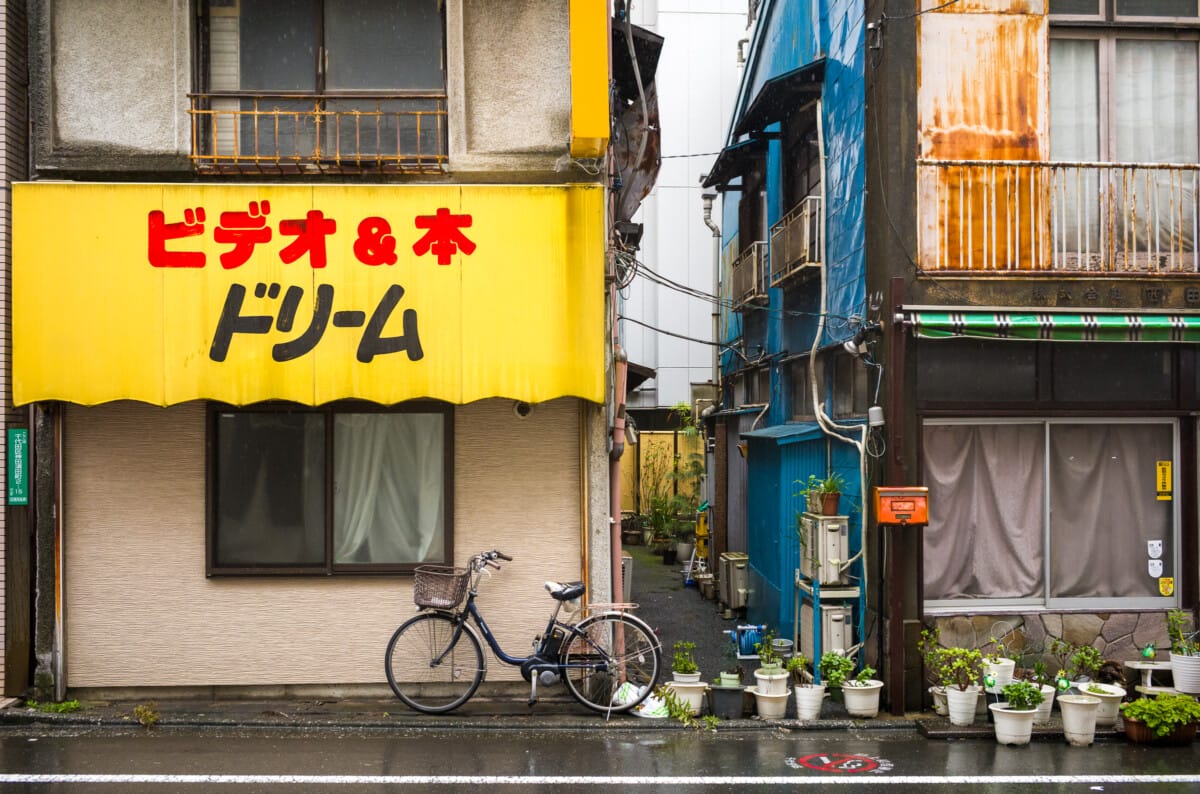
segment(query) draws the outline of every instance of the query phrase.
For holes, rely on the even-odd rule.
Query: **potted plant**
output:
[[[1099,699],[1101,703],[1097,711],[1096,722],[1098,726],[1110,726],[1115,725],[1121,703],[1125,696],[1126,690],[1116,685],[1093,682],[1091,683],[1077,683],[1076,687],[1080,693]]]
[[[1031,667],[1024,669],[1024,679],[1039,687],[1044,699],[1037,708],[1037,715],[1035,719],[1035,724],[1044,724],[1050,721],[1056,690],[1055,679],[1050,676],[1046,664],[1043,660],[1037,660]]]
[[[974,723],[978,698],[981,688],[979,683],[982,676],[982,655],[979,650],[959,647],[944,648],[939,657],[935,675],[938,684],[945,688],[950,722],[957,726],[968,726]]]
[[[718,677],[721,687],[742,686],[742,675],[744,671],[737,653],[737,647],[734,641],[722,643],[723,668]]]
[[[1142,698],[1122,705],[1122,715],[1126,735],[1132,742],[1158,744],[1185,745],[1194,741],[1200,717],[1200,704],[1187,694],[1175,694],[1161,693],[1152,698]]]
[[[699,681],[700,677],[699,669],[694,657],[695,643],[691,641],[678,640],[673,643],[672,670],[674,681],[682,683],[695,683]]]
[[[1167,613],[1167,629],[1171,647],[1170,652],[1170,659],[1173,683],[1173,688],[1178,692],[1190,694],[1200,694],[1200,642],[1195,631],[1187,632],[1191,622],[1187,613],[1179,609],[1174,609]]]
[[[993,636],[989,640],[992,649],[983,658],[983,667],[985,686],[986,691],[993,694],[998,694],[1012,681],[1015,668],[1015,660],[1011,657],[1008,649],[1004,641]]]
[[[819,663],[819,668],[822,682],[827,686],[833,700],[838,703],[842,698],[843,692],[842,688],[846,678],[854,671],[854,661],[836,651],[824,652]]]
[[[845,480],[841,475],[832,471],[825,479],[818,481],[817,490],[821,504],[821,514],[826,516],[839,515],[839,504],[841,495],[845,486]]]
[[[826,688],[824,683],[816,684],[807,673],[806,668],[808,661],[802,654],[795,654],[785,662],[785,668],[792,674],[798,719],[819,719]]]
[[[1100,699],[1087,695],[1068,694],[1057,697],[1062,717],[1064,736],[1070,745],[1078,747],[1089,747],[1094,741],[1097,711],[1101,703]]]
[[[810,474],[808,478],[807,485],[804,493],[806,501],[806,512],[813,514],[821,514],[821,492],[820,487],[822,481],[814,474]]]
[[[1011,745],[1021,745],[1028,744],[1030,740],[1037,707],[1044,699],[1039,685],[1024,681],[1013,681],[1003,687],[1001,691],[1006,701],[988,705],[993,715],[995,737],[1000,744]]]
[[[878,715],[880,698],[883,682],[872,678],[876,670],[869,666],[865,666],[854,678],[845,681],[843,687],[843,696],[846,709],[851,716],[873,718]]]
[[[759,668],[754,671],[756,682],[755,693],[772,696],[787,695],[788,691],[787,681],[790,675],[783,668],[782,661],[773,643],[774,636],[772,631],[767,631],[755,647],[759,660]]]
[[[923,662],[923,668],[926,680],[930,682],[929,692],[932,698],[935,712],[938,716],[949,716],[946,698],[946,688],[939,682],[937,675],[941,654],[944,649],[940,645],[940,629],[936,626],[931,629],[923,629],[920,635],[918,646]]]

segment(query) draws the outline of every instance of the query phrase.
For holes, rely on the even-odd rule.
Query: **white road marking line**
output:
[[[829,776],[824,775],[766,776],[553,776],[531,775],[337,775],[193,774],[24,774],[0,773],[0,784],[229,784],[260,785],[612,785],[783,785],[789,786],[850,784],[858,786],[883,785],[1055,784],[1116,783],[1200,783],[1200,775],[1047,775],[969,776],[879,776],[870,774]]]

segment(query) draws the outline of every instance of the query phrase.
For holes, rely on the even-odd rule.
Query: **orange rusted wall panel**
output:
[[[1042,160],[1048,155],[1047,26],[1044,14],[951,13],[939,12],[919,16],[918,51],[918,96],[921,157],[927,159]]]
[[[928,15],[934,8],[939,8],[938,13],[955,14],[977,14],[981,13],[998,14],[1008,14],[1041,15],[1045,13],[1046,4],[1044,0],[960,0],[951,5],[945,5],[946,0],[917,0],[918,11]]]

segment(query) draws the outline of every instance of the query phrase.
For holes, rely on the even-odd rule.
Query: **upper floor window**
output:
[[[440,172],[446,161],[446,74],[443,5],[442,0],[207,0],[202,3],[199,48],[202,59],[200,92],[193,95],[193,158],[199,167],[253,172],[390,170],[421,172]]]
[[[1117,20],[1141,21],[1171,19],[1176,20],[1200,20],[1200,4],[1195,0],[1115,0],[1111,7],[1107,0],[1050,0],[1049,11],[1052,17],[1063,19],[1084,19],[1088,20],[1103,19],[1110,16]]]

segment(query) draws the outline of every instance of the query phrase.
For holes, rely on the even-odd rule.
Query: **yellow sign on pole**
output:
[[[14,185],[13,304],[13,389],[16,404],[58,399],[87,405],[122,399],[167,405],[203,398],[241,405],[275,398],[313,405],[350,397],[388,404],[421,397],[461,404],[492,396],[535,402],[571,395],[601,404],[604,399],[604,191],[600,185],[515,186],[78,184],[31,183]]]
[[[1157,501],[1170,501],[1172,498],[1173,487],[1172,468],[1172,460],[1158,460],[1156,466]]]

